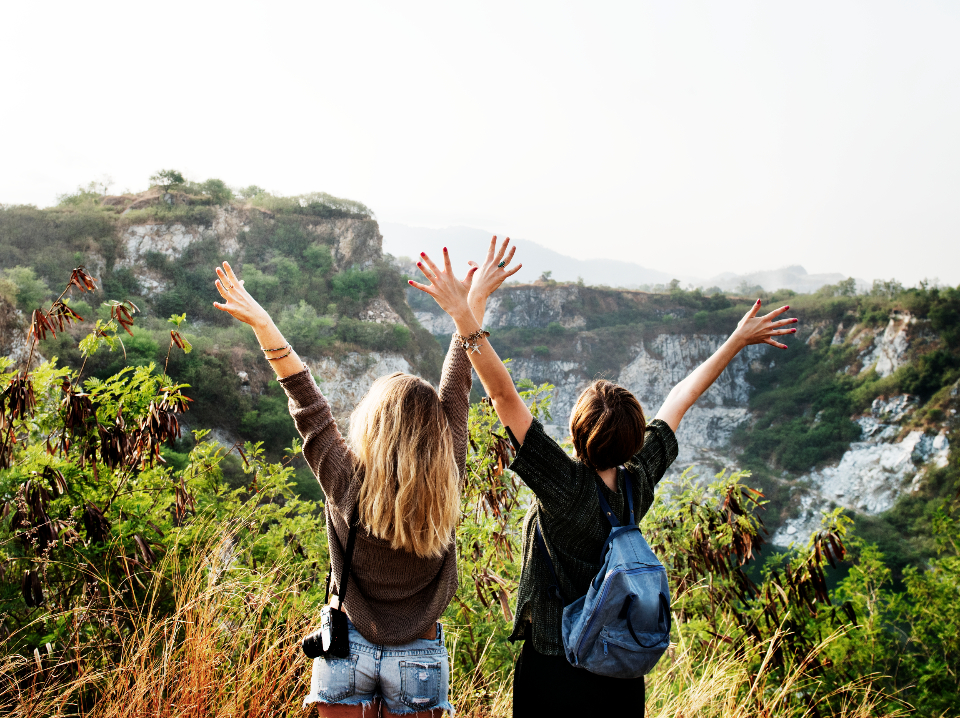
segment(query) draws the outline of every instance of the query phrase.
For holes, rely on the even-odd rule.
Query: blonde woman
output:
[[[398,372],[378,379],[354,410],[350,421],[349,442],[342,438],[328,404],[311,375],[270,318],[225,262],[217,271],[216,287],[225,301],[213,305],[251,326],[288,396],[290,412],[304,441],[303,454],[325,492],[326,519],[335,595],[345,595],[343,608],[349,619],[349,657],[314,659],[310,693],[304,703],[318,703],[319,715],[332,718],[370,716],[438,716],[453,709],[448,699],[449,663],[439,619],[458,587],[454,533],[459,514],[459,485],[465,470],[471,366],[463,348],[452,340],[444,363],[439,389],[416,377]],[[521,267],[506,269],[514,250],[504,259],[505,245],[481,267],[473,264],[460,284],[473,311],[482,318],[488,296]],[[335,584],[342,570],[351,522],[356,517],[359,522],[350,571],[342,587]]]

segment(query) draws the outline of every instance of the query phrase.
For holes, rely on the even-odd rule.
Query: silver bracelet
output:
[[[454,335],[454,343],[470,353],[481,353],[480,350],[479,340],[490,336],[490,332],[482,329],[473,333],[466,337],[456,333]]]

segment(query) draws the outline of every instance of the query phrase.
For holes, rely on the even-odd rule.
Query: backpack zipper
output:
[[[610,582],[605,577],[599,598],[594,604],[594,609],[589,620],[586,628],[582,634],[575,653],[578,665],[579,663],[579,657],[584,641],[589,634],[596,619],[598,614],[597,607],[602,605],[604,597]],[[665,568],[661,565],[657,566],[646,566],[625,571],[615,571],[611,573],[622,573],[625,575],[632,575],[649,572],[656,572],[661,571],[665,573]],[[604,641],[604,649],[606,655],[606,641]]]

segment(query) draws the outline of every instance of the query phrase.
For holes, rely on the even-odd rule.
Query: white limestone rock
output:
[[[949,457],[949,441],[944,428],[936,436],[914,429],[898,440],[901,433],[901,423],[916,409],[916,398],[909,395],[898,395],[888,399],[880,398],[873,402],[870,414],[856,420],[861,428],[861,441],[855,442],[836,464],[800,477],[811,485],[811,490],[801,499],[801,508],[796,516],[788,520],[774,536],[773,543],[784,547],[796,541],[804,543],[819,525],[819,510],[810,517],[807,507],[817,506],[824,511],[838,505],[858,513],[877,514],[890,509],[900,495],[917,490],[928,466],[941,467],[946,465]],[[795,529],[792,534],[786,530],[791,527]]]
[[[352,352],[338,361],[330,357],[304,360],[317,382],[322,392],[330,404],[332,413],[341,425],[341,430],[346,428],[346,419],[374,382],[380,377],[396,372],[413,373],[410,364],[400,354],[373,352],[363,354]]]
[[[449,335],[456,332],[456,327],[452,318],[445,313],[438,314],[424,311],[416,311],[415,315],[419,323],[428,331],[435,336],[442,335]]]
[[[894,314],[889,321],[885,331],[877,336],[872,347],[866,355],[862,357],[862,367],[860,371],[862,373],[874,367],[881,377],[888,377],[905,363],[909,342],[908,331],[911,325],[916,323],[916,318],[908,313],[901,315]]]

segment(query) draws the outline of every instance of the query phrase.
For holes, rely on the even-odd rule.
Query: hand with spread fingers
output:
[[[238,279],[228,262],[224,262],[216,268],[217,279],[215,285],[225,303],[214,302],[214,307],[230,314],[238,320],[251,326],[255,333],[265,357],[280,379],[305,370],[305,365],[276,326],[269,315],[250,294],[244,287],[243,281]]]
[[[443,248],[444,266],[442,270],[437,267],[426,253],[421,252],[422,261],[417,263],[418,267],[431,284],[427,285],[410,280],[409,284],[432,296],[444,310],[456,321],[465,309],[471,312],[478,323],[482,322],[487,299],[508,278],[517,272],[523,265],[507,268],[515,253],[515,246],[507,253],[510,240],[507,237],[497,250],[495,235],[491,240],[486,259],[481,266],[474,261],[468,262],[470,268],[463,280],[459,280],[454,276],[448,250]]]
[[[481,266],[472,260],[467,263],[477,269],[472,279],[472,284],[470,288],[468,302],[478,321],[482,323],[487,298],[501,286],[504,281],[515,274],[522,268],[522,263],[510,268],[516,250],[516,246],[510,247],[510,237],[506,238],[497,250],[497,236],[492,236],[486,258]]]
[[[758,300],[739,322],[733,336],[745,346],[756,344],[765,343],[780,349],[787,349],[787,345],[778,342],[772,337],[796,333],[796,328],[787,328],[787,326],[799,322],[795,317],[773,321],[790,309],[789,305],[774,310],[766,315],[759,317],[757,315],[761,307],[761,300]]]
[[[469,306],[468,299],[474,276],[479,268],[475,266],[470,267],[463,280],[458,279],[454,274],[448,251],[444,246],[443,251],[443,269],[439,268],[425,252],[421,252],[421,261],[417,262],[418,267],[430,284],[424,284],[411,280],[407,280],[410,285],[432,296],[443,310],[453,317],[465,310],[469,312]]]
[[[262,325],[270,321],[269,315],[245,289],[243,281],[238,279],[228,262],[223,262],[222,267],[217,266],[216,271],[218,278],[215,283],[220,294],[226,303],[214,303],[214,307],[230,314],[237,319],[252,326]]]

